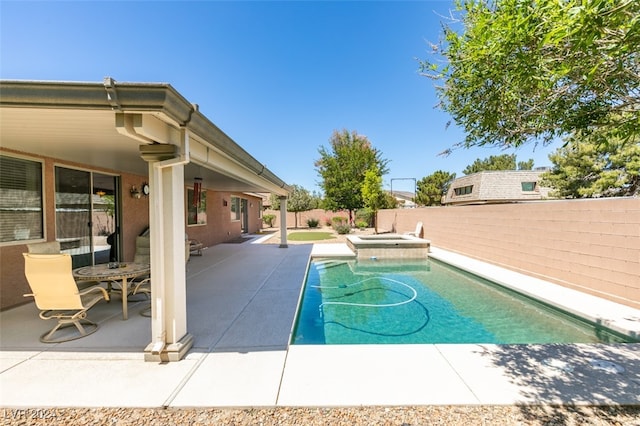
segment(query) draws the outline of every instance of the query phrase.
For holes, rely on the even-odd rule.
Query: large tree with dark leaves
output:
[[[605,144],[594,143],[589,141],[581,141],[569,140],[566,145],[557,150],[549,156],[554,165],[551,171],[544,173],[542,184],[553,188],[552,196],[566,198],[579,198],[625,196],[636,196],[640,194],[640,144],[624,143],[612,140]]]
[[[457,174],[439,170],[432,174],[421,179],[417,183],[417,192],[415,200],[416,204],[423,206],[434,206],[442,204],[442,199],[446,194],[450,185],[455,178]]]
[[[546,144],[568,135],[573,136],[576,143],[587,140],[603,144],[613,140],[632,144],[640,142],[640,0],[459,0],[451,21],[443,23],[443,38],[432,46],[434,55],[420,64],[423,74],[436,80],[441,106],[465,132],[465,139],[453,147],[489,146],[516,147],[531,141]]]

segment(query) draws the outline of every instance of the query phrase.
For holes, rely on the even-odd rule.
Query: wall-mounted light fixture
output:
[[[223,199],[223,206],[227,207],[226,206],[228,205],[227,200]]]
[[[142,195],[140,191],[137,187],[138,186],[133,185],[130,190],[131,197],[134,198],[138,199],[141,198],[141,194]]]

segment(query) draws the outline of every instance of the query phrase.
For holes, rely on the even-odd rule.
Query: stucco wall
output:
[[[195,239],[199,241],[206,247],[214,245],[240,237],[242,233],[241,225],[241,221],[237,220],[231,220],[231,206],[230,201],[232,196],[243,198],[248,200],[248,233],[256,233],[261,229],[262,223],[260,216],[260,198],[240,193],[222,192],[207,190],[207,225],[194,225],[186,227],[186,232],[191,239]]]
[[[117,172],[112,170],[95,168],[87,169],[85,165],[40,156],[3,149],[4,152],[24,155],[28,158],[43,160],[44,174],[43,188],[45,204],[44,208],[45,220],[45,241],[55,241],[56,237],[55,206],[55,183],[54,174],[55,166],[61,166],[117,175],[121,177],[123,218],[121,222],[122,226],[122,252],[123,260],[128,261],[133,259],[135,244],[135,237],[148,226],[149,219],[148,198],[144,197],[137,199],[130,196],[129,191],[132,185],[140,186],[147,178],[143,176]],[[23,294],[30,293],[28,285],[24,276],[24,260],[21,254],[28,251],[26,244],[5,244],[0,247],[0,309],[29,302],[33,299],[23,297]]]
[[[423,221],[426,238],[431,240],[433,246],[457,252],[608,299],[640,309],[640,198],[617,198],[610,199],[547,201],[524,203],[386,210],[378,212],[379,228],[400,233],[414,231],[417,221]]]
[[[55,187],[54,170],[56,165],[117,175],[121,177],[122,199],[122,216],[121,225],[122,247],[122,260],[128,262],[133,260],[135,252],[135,238],[149,226],[149,198],[144,196],[137,198],[131,197],[130,190],[133,185],[140,188],[143,182],[148,181],[146,176],[134,175],[106,169],[88,168],[85,165],[3,149],[7,153],[16,153],[44,161],[44,183],[45,241],[52,241],[56,240],[55,205]],[[241,235],[241,222],[231,220],[229,203],[232,193],[207,190],[207,225],[187,227],[185,217],[185,228],[190,238],[198,239],[206,247],[236,238]],[[24,260],[22,254],[27,252],[26,244],[9,244],[0,245],[0,309],[4,310],[13,306],[31,302],[33,298],[26,298],[22,295],[30,292],[24,273]],[[248,229],[250,233],[256,232],[261,228],[260,209],[260,198],[238,193],[233,195],[250,200],[248,204],[249,214]],[[227,206],[223,205],[223,200],[227,200]]]

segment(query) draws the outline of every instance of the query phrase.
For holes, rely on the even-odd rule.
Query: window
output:
[[[40,239],[44,239],[43,215],[42,162],[0,155],[0,242],[7,242]]]
[[[536,190],[536,186],[537,182],[521,182],[522,191],[531,192]]]
[[[473,185],[469,185],[462,187],[454,188],[454,192],[456,196],[471,194],[473,189]]]
[[[198,195],[193,188],[187,188],[187,225],[207,225],[206,204],[206,190],[199,190],[199,196],[194,199],[194,195]]]
[[[241,212],[240,199],[241,198],[232,196],[231,199],[231,221],[239,221],[241,218]]]

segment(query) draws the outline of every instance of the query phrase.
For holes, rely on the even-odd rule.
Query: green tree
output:
[[[317,191],[313,191],[311,194],[311,209],[319,209],[323,208],[323,199],[321,194],[316,192]]]
[[[273,193],[271,193],[270,196],[270,208],[273,210],[279,210],[280,208],[280,200],[279,196]]]
[[[467,166],[462,172],[466,175],[483,171],[508,170],[516,170],[516,154],[505,154],[497,156],[493,156],[483,159],[476,159],[473,164]]]
[[[386,191],[385,191],[383,207],[382,205],[381,209],[394,209],[398,207],[398,201],[390,192]]]
[[[301,212],[310,210],[315,208],[314,200],[308,190],[299,185],[294,184],[290,186],[292,189],[287,200],[287,212],[294,212],[295,228],[298,228],[298,213]],[[280,209],[280,198],[271,193],[271,208],[275,210]]]
[[[343,130],[339,132],[335,130],[330,139],[330,148],[323,146],[319,148],[320,157],[315,163],[316,170],[322,179],[321,186],[325,194],[324,207],[328,210],[334,211],[344,209],[349,211],[349,222],[353,224],[353,211],[363,207],[362,188],[366,171],[376,166],[381,176],[387,173],[387,166],[388,160],[382,159],[380,151],[373,147],[366,136],[360,135],[353,131]]]
[[[419,63],[423,74],[436,80],[441,106],[465,132],[465,139],[453,147],[485,146],[515,147],[530,141],[549,143],[563,136],[574,135],[580,140],[595,135],[601,140],[618,140],[636,144],[640,137],[640,19],[640,0],[459,0],[457,6],[461,19],[443,24],[443,37],[439,43],[433,45],[433,58]]]
[[[532,159],[530,159],[526,161],[522,161],[518,162],[518,170],[532,170],[534,165],[534,160]]]
[[[439,170],[428,176],[424,177],[417,182],[417,191],[415,200],[416,204],[424,206],[430,206],[441,205],[443,196],[445,196],[451,183],[455,178],[457,174]]]
[[[294,213],[295,223],[295,228],[299,227],[298,226],[298,213],[301,212],[311,210],[313,207],[313,201],[309,192],[309,191],[302,187],[296,184],[292,185],[292,190],[287,201],[287,211]]]
[[[364,181],[361,189],[364,206],[370,210],[373,214],[374,231],[377,235],[378,230],[377,227],[377,214],[379,209],[384,207],[386,200],[385,193],[382,188],[382,176],[375,165],[365,172]]]
[[[541,184],[553,188],[552,196],[568,198],[626,196],[640,195],[640,144],[624,143],[620,141],[610,141],[606,144],[596,143],[590,140],[578,142],[573,138],[563,147],[548,156],[554,165],[551,171],[543,173]]]

